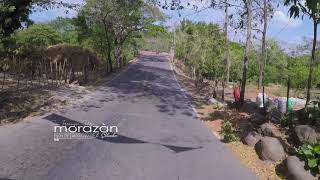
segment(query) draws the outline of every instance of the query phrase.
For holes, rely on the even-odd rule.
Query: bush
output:
[[[284,127],[292,127],[294,123],[296,116],[296,115],[293,111],[289,111],[288,113],[281,116],[280,120],[280,124]]]
[[[306,124],[314,125],[315,124],[320,120],[320,101],[318,100],[316,101],[312,101],[306,108],[301,110],[299,113],[299,120]]]
[[[221,129],[220,133],[223,137],[223,141],[228,143],[229,142],[239,141],[240,139],[240,138],[237,131],[236,130],[233,126],[231,122],[227,121],[225,121],[222,126]]]
[[[319,175],[320,171],[320,144],[316,144],[312,145],[308,144],[304,144],[303,146],[299,147],[298,152],[298,153],[300,156],[305,162],[308,167],[318,173]]]
[[[46,47],[52,45],[58,44],[63,42],[63,38],[62,38],[61,34],[51,27],[51,26],[43,24],[36,24],[29,27],[29,28],[18,31],[16,35],[16,39],[18,44],[24,44],[22,45],[29,44],[35,46],[42,47]]]

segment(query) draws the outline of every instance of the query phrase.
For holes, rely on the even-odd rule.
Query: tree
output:
[[[144,2],[141,0],[125,0],[127,1],[121,0],[123,1],[116,1],[118,2],[113,4],[115,5],[114,10],[117,12],[113,14],[113,32],[115,36],[114,42],[115,44],[115,53],[116,63],[119,69],[120,68],[121,68],[124,62],[123,63],[122,51],[124,43],[130,38],[138,37],[140,35],[136,33],[142,31],[147,23],[148,20],[144,18],[142,11],[142,7],[144,6]],[[111,21],[110,18],[109,21]]]
[[[58,18],[48,23],[48,25],[54,29],[54,30],[58,32],[62,35],[63,41],[64,42],[71,44],[77,44],[77,33],[76,26],[73,24],[75,23],[73,19],[69,18],[65,18],[59,17]]]
[[[192,76],[195,80],[196,86],[202,78],[213,79],[223,77],[225,64],[221,63],[223,59],[224,55],[224,33],[220,31],[219,26],[215,24],[208,24],[200,22],[196,23],[189,21],[185,20],[181,22],[181,26],[178,27],[176,31],[176,56],[180,59],[184,61],[190,71]]]
[[[244,103],[245,91],[246,87],[247,75],[249,59],[249,54],[251,42],[252,34],[252,18],[253,20],[252,11],[252,0],[244,0],[244,6],[246,18],[246,39],[244,56],[243,65],[243,71],[241,83],[240,102],[242,106]]]
[[[112,59],[112,52],[114,47],[113,40],[114,38],[112,22],[110,20],[115,12],[113,8],[115,1],[92,0],[88,0],[86,4],[80,11],[75,21],[76,26],[79,31],[78,37],[80,41],[90,41],[90,44],[93,44],[92,41],[93,40],[99,39],[97,44],[101,47],[100,48],[93,45],[94,48],[99,51],[103,58],[106,57],[107,61],[107,72],[113,72]]]
[[[0,15],[1,13],[0,20],[0,51],[5,51],[8,47],[10,40],[9,38],[12,33],[17,29],[21,28],[23,23],[27,25],[32,23],[31,22],[28,17],[29,17],[31,5],[31,1],[6,0],[3,1],[0,1]],[[0,53],[3,54],[5,53]]]
[[[263,0],[262,7],[260,6],[261,11],[262,9],[262,17],[263,15],[262,21],[263,25],[262,36],[262,43],[261,54],[261,58],[259,68],[259,74],[258,87],[259,91],[263,85],[264,78],[265,74],[265,66],[267,59],[267,52],[266,41],[267,31],[269,16],[271,14],[271,10],[272,4],[271,6],[270,0]]]
[[[40,47],[48,47],[46,46],[62,43],[63,41],[62,35],[50,26],[49,25],[41,24],[35,24],[37,25],[33,25],[26,29],[24,29],[18,32],[16,36],[17,42],[19,44],[27,44]]]
[[[21,28],[23,23],[30,24],[31,22],[29,19],[30,10],[31,6],[31,1],[30,1],[5,0],[0,2],[0,15],[1,13],[0,20],[0,35],[4,36],[8,36],[14,32],[17,29]]]
[[[231,65],[230,58],[230,53],[229,42],[228,35],[229,17],[229,5],[227,2],[227,0],[224,0],[223,4],[224,6],[224,28],[225,52],[225,56],[224,54],[225,64],[224,73],[223,82],[222,87],[223,85],[222,99],[223,103],[225,100],[225,87],[227,82],[228,84],[230,77],[230,63]]]
[[[289,6],[291,6],[289,10],[290,14],[290,17],[296,18],[300,16],[300,12],[303,14],[302,17],[303,18],[305,14],[311,18],[313,22],[313,32],[314,34],[313,39],[313,43],[310,62],[309,65],[309,71],[307,88],[307,92],[306,107],[310,100],[310,90],[312,86],[313,76],[314,76],[315,56],[316,51],[317,35],[318,25],[320,21],[320,2],[317,0],[304,0],[306,1],[298,0],[285,0],[285,1],[284,5]]]
[[[113,57],[118,68],[119,68],[124,64],[126,59],[125,55],[126,55],[125,51],[129,48],[127,44],[135,45],[134,39],[142,37],[141,36],[140,32],[147,27],[148,23],[153,22],[144,14],[153,11],[145,10],[146,5],[143,0],[112,0],[108,1],[100,0],[87,0],[86,4],[80,11],[77,18],[75,20],[77,26],[80,31],[78,38],[86,39],[87,42],[91,40],[91,45],[100,51],[102,56],[106,57],[108,65],[108,72],[113,71],[113,64],[112,59]],[[99,47],[95,46],[99,43]]]
[[[72,8],[76,6],[75,4],[65,3],[61,1],[49,0],[23,0],[25,1],[17,0],[4,0],[0,1],[0,35],[4,36],[8,36],[13,33],[16,29],[22,28],[23,25],[27,25],[27,26],[33,22],[29,19],[29,16],[34,7],[38,7],[47,9],[52,7],[61,6]]]
[[[265,45],[269,48],[266,51],[267,61],[264,63],[269,65],[265,67],[263,77],[263,83],[264,85],[268,85],[268,83],[285,84],[286,80],[286,72],[283,70],[287,69],[289,59],[289,57],[281,48],[277,41],[273,40],[267,40]]]
[[[18,0],[0,0],[0,15],[1,13],[0,20],[0,52],[8,48],[10,42],[10,38],[11,34],[15,32],[16,30],[32,24],[33,23],[29,18],[30,14],[36,7],[40,9],[42,8],[49,9],[47,8],[58,7],[63,6],[69,8],[73,8],[77,5],[69,3],[65,3],[61,1],[51,0],[22,0],[24,1]]]

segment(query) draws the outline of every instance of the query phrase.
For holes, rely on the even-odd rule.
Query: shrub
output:
[[[48,47],[46,46],[62,43],[63,41],[62,35],[50,26],[49,25],[41,24],[36,24],[29,27],[29,28],[18,31],[16,35],[16,39],[18,44],[27,44],[40,47]]]
[[[313,170],[319,174],[320,170],[320,144],[316,144],[312,145],[308,144],[304,144],[303,146],[299,147],[298,152],[298,153],[300,156],[305,162],[308,167]]]
[[[227,142],[239,141],[240,139],[240,138],[237,131],[236,130],[233,126],[231,122],[227,121],[225,121],[222,126],[220,132],[220,133],[223,137],[223,141],[229,143]]]
[[[280,124],[284,127],[292,127],[294,123],[296,116],[296,115],[293,111],[289,111],[288,113],[281,116],[280,120]]]
[[[310,124],[312,125],[316,124],[316,122],[320,120],[320,100],[316,100],[318,101],[312,101],[306,108],[301,111],[300,111],[299,115],[299,119],[300,121],[304,121],[306,124]]]

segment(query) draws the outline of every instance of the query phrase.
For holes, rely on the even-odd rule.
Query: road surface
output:
[[[0,178],[15,180],[109,180],[223,180],[241,179],[245,180],[256,179],[255,175],[243,166],[229,150],[198,120],[189,100],[180,87],[174,76],[166,55],[143,52],[138,61],[130,66],[123,72],[96,90],[91,98],[76,106],[68,108],[58,113],[50,113],[34,119],[0,127]],[[65,124],[88,124],[118,126],[118,137],[97,137],[89,139],[69,139],[54,141],[54,126]]]

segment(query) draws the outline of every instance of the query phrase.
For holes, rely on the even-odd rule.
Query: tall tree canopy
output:
[[[290,14],[290,16],[296,18],[300,16],[301,14],[302,18],[306,15],[310,17],[313,21],[313,30],[314,34],[313,39],[313,44],[309,68],[308,82],[307,89],[307,101],[306,105],[309,103],[310,99],[310,89],[312,88],[312,84],[314,75],[315,57],[317,40],[318,26],[318,25],[320,21],[320,4],[319,0],[285,0],[285,5],[290,6],[291,6],[289,10]]]

